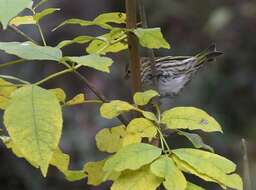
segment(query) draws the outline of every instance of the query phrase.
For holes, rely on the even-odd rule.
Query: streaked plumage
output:
[[[141,58],[141,72],[142,90],[152,89],[156,89],[153,85],[153,77],[155,77],[158,85],[158,90],[161,96],[173,96],[178,94],[191,79],[194,74],[202,67],[208,62],[212,61],[218,56],[223,53],[216,51],[215,45],[211,45],[209,48],[194,56],[168,56],[155,59],[155,67],[156,73],[151,73],[151,64],[150,59],[145,57]]]

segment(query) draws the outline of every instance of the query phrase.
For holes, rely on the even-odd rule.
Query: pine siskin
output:
[[[145,57],[141,58],[141,72],[142,90],[153,89],[157,88],[153,86],[153,77],[156,77],[157,87],[159,92],[162,97],[169,96],[173,96],[178,94],[184,87],[187,84],[191,81],[193,75],[208,62],[215,60],[215,58],[223,53],[216,50],[216,45],[212,45],[205,50],[194,56],[168,56],[155,59],[155,69],[156,73],[151,73],[151,63],[150,59]]]

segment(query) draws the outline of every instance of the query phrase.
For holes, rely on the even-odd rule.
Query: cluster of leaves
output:
[[[96,143],[99,150],[114,154],[103,160],[95,162],[90,162],[85,165],[85,170],[88,175],[88,183],[92,185],[98,185],[107,180],[114,180],[111,190],[131,189],[136,190],[147,189],[154,190],[162,184],[167,190],[201,190],[202,188],[186,180],[184,173],[194,174],[203,180],[218,183],[224,190],[228,187],[236,189],[242,189],[242,183],[241,179],[237,174],[233,174],[236,168],[235,164],[225,158],[211,152],[212,148],[205,144],[199,135],[182,131],[183,129],[192,130],[201,130],[205,132],[223,132],[217,121],[205,112],[199,109],[191,107],[177,107],[166,111],[162,113],[158,112],[156,116],[153,112],[144,111],[138,107],[148,104],[153,97],[158,96],[157,92],[151,90],[141,93],[135,93],[134,100],[135,106],[127,102],[116,100],[103,104],[100,109],[102,117],[109,119],[113,118],[124,112],[133,111],[140,112],[142,117],[131,120],[127,126],[117,126],[110,129],[103,129],[98,132],[96,136]],[[178,134],[187,137],[196,148],[203,148],[209,150],[207,151],[191,148],[170,149],[164,137],[167,130],[171,130]],[[142,143],[142,139],[150,142],[155,138],[160,138],[161,144],[161,148],[146,143]]]
[[[43,0],[34,6],[32,0],[0,0],[0,21],[5,30],[8,26],[15,27],[29,24],[37,27],[43,42],[42,46],[33,40],[22,42],[0,42],[0,50],[16,56],[20,59],[2,65],[6,66],[30,60],[47,60],[62,64],[65,69],[59,72],[50,75],[37,82],[32,83],[13,76],[0,75],[0,107],[4,112],[4,125],[8,133],[0,136],[3,143],[17,156],[25,159],[33,166],[40,169],[45,177],[50,165],[57,167],[69,181],[79,180],[88,177],[88,184],[97,185],[107,180],[113,180],[112,190],[125,189],[140,190],[146,188],[155,189],[162,183],[167,190],[189,190],[202,188],[186,180],[183,173],[193,174],[207,181],[218,183],[223,188],[229,187],[242,190],[242,182],[239,176],[234,173],[236,166],[230,161],[209,151],[213,151],[211,147],[203,143],[199,135],[183,131],[183,129],[190,130],[201,130],[205,132],[222,132],[220,125],[204,111],[190,107],[179,107],[168,110],[162,113],[158,110],[156,114],[143,110],[139,106],[147,105],[153,97],[158,96],[157,92],[151,90],[133,95],[135,105],[117,99],[108,103],[97,100],[87,100],[83,94],[79,94],[70,100],[66,100],[65,92],[61,88],[51,89],[44,89],[38,85],[65,73],[74,72],[81,67],[89,67],[99,71],[109,73],[113,60],[105,56],[109,52],[118,52],[127,48],[127,33],[132,32],[138,37],[141,46],[149,48],[169,48],[169,44],[165,41],[159,28],[143,29],[144,28],[130,29],[129,30],[120,26],[126,22],[126,16],[123,12],[101,14],[92,21],[77,19],[66,20],[53,30],[57,30],[65,25],[75,25],[86,26],[97,25],[108,32],[100,36],[78,36],[71,40],[63,40],[55,47],[47,45],[40,24],[41,19],[59,10],[58,8],[49,8],[38,12],[38,8],[49,0]],[[116,117],[125,112],[134,111],[141,113],[141,117],[131,120],[127,126],[122,125],[108,129],[102,129],[96,136],[96,143],[99,150],[114,154],[101,161],[86,163],[83,170],[68,170],[70,157],[62,151],[59,146],[63,126],[62,109],[66,107],[89,102],[103,103],[100,109],[101,116],[108,119]],[[210,150],[206,151],[196,149],[186,148],[171,150],[165,139],[165,130],[170,130],[189,139],[195,147]],[[87,44],[85,55],[77,56],[64,56],[61,49],[74,43]],[[161,148],[141,142],[150,141],[159,137],[161,144]],[[16,16],[25,9],[30,10],[31,14],[23,16]],[[119,24],[119,27],[113,27],[111,23]]]

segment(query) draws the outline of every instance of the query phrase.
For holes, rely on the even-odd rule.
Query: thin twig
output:
[[[12,65],[24,62],[26,60],[22,59],[18,59],[18,60],[11,61],[4,63],[0,64],[0,68],[6,67]]]
[[[85,77],[80,73],[78,71],[74,70],[74,72],[78,78],[84,82],[87,86],[99,99],[105,103],[109,102],[104,96],[104,95],[97,91],[95,87],[88,81],[86,77]],[[121,115],[120,114],[117,118],[121,121],[120,122],[124,124],[125,125],[129,124],[128,123],[125,118]]]
[[[22,31],[13,25],[9,25],[10,29],[11,29],[16,33],[20,35],[29,41],[35,44],[38,44],[36,41]]]
[[[138,0],[138,4],[140,16],[140,18],[142,25],[143,28],[148,28],[148,24],[145,8],[143,0]],[[148,48],[147,51],[148,56],[150,59],[150,61],[151,65],[150,63],[151,72],[152,76],[155,76],[156,74],[155,59],[155,55],[153,49]],[[155,77],[153,77],[153,85],[158,92],[158,85],[157,78]]]

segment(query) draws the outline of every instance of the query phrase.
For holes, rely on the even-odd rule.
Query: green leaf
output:
[[[180,170],[179,170],[175,164],[172,159],[167,156],[162,156],[151,164],[150,168],[153,174],[154,174],[159,177],[164,178],[165,180],[163,183],[163,184],[167,190],[185,190],[187,185],[187,182],[184,176]]]
[[[65,40],[60,42],[57,46],[58,48],[62,48],[66,46],[68,46],[75,43],[82,44],[84,44],[90,42],[90,41],[95,39],[95,37],[89,36],[79,36],[71,40]]]
[[[135,171],[129,171],[129,170],[122,172],[122,175],[116,180],[114,182],[111,188],[111,190],[156,190],[158,186],[162,183],[163,179],[152,174],[149,168],[150,167],[144,167],[140,169]]]
[[[53,154],[59,143],[61,135],[62,129],[62,116],[61,107],[56,96],[47,90],[41,88],[33,85],[29,85],[21,88],[12,93],[10,104],[7,108],[4,113],[4,123],[9,134],[15,145],[26,159],[31,160],[39,166],[45,177]]]
[[[102,117],[109,119],[111,119],[119,115],[124,112],[130,111],[131,110],[135,108],[130,104],[126,102],[118,100],[114,100],[109,103],[105,103],[101,106],[100,111]]]
[[[59,102],[64,103],[65,103],[66,97],[66,95],[63,89],[59,88],[55,88],[57,89],[50,89],[49,91],[53,93],[59,101]]]
[[[46,60],[59,61],[62,57],[62,53],[60,49],[48,46],[39,46],[34,44],[30,42],[24,42],[22,43],[18,42],[0,42],[0,50],[2,50],[9,54],[15,55],[21,58],[29,60]]]
[[[121,126],[114,127],[110,129],[103,129],[99,131],[96,135],[96,142],[97,148],[101,151],[111,153],[117,152],[122,146],[123,144],[123,138],[126,134],[125,126],[121,125]]]
[[[151,162],[161,155],[162,150],[161,149],[149,144],[139,143],[137,144],[133,144],[125,146],[109,159],[106,162],[104,166],[104,170],[107,171],[123,171],[127,169],[134,170],[136,170],[145,165]]]
[[[141,92],[137,92],[134,96],[134,103],[140,106],[143,106],[148,104],[152,98],[157,97],[155,96],[160,96],[159,93],[153,90],[147,90],[149,91]]]
[[[105,55],[106,53],[110,53],[110,52],[114,53],[119,52],[128,48],[127,41],[127,36],[123,29],[113,29],[108,33],[98,37],[90,43],[86,50],[89,54],[98,53],[96,54],[101,54]]]
[[[86,177],[86,175],[83,170],[69,170],[70,159],[69,155],[65,154],[58,148],[54,151],[50,164],[58,168],[65,176],[67,180],[71,181],[75,181],[80,180]]]
[[[66,105],[75,105],[79,104],[84,103],[85,99],[85,95],[81,93],[79,94],[78,94],[70,100],[66,102]]]
[[[113,61],[113,60],[107,57],[103,57],[96,54],[92,54],[90,55],[83,56],[77,57],[65,57],[67,58],[73,62],[74,62],[82,66],[86,66],[92,68],[93,68],[100,71],[109,73],[110,71],[109,67],[112,65]]]
[[[6,109],[6,108],[9,104],[10,97],[11,93],[13,93],[17,88],[14,84],[9,82],[5,80],[0,78],[0,109]]]
[[[129,133],[133,133],[137,134],[141,137],[146,137],[151,138],[155,137],[157,133],[156,126],[150,121],[144,118],[135,118],[128,124],[127,128],[127,132]]]
[[[30,0],[0,0],[0,21],[2,24],[4,29],[6,29],[9,22],[12,18],[16,16],[22,11],[30,5],[31,5],[32,1]]]
[[[161,29],[159,28],[150,28],[148,29],[138,28],[134,30],[135,35],[138,37],[140,45],[144,47],[151,48],[157,48],[157,49],[161,48],[165,48],[170,49],[170,45],[168,43],[164,38],[161,32]]]
[[[214,149],[210,146],[204,143],[201,137],[197,134],[184,132],[185,131],[178,131],[177,135],[178,134],[184,136],[193,144],[195,148],[202,148],[208,150],[212,152],[214,152]]]
[[[33,16],[19,16],[15,17],[11,20],[9,24],[12,25],[18,26],[22,25],[35,24],[36,24],[36,20],[34,20]]]
[[[186,190],[205,190],[205,189],[201,187],[190,182],[187,182],[187,186]]]
[[[94,19],[94,22],[99,23],[115,23],[119,24],[126,23],[126,14],[121,12],[111,12],[109,13],[105,13],[101,14]]]
[[[165,111],[162,115],[161,123],[166,124],[169,129],[182,129],[197,130],[201,130],[207,132],[215,132],[217,131],[222,132],[221,126],[219,124],[214,118],[209,115],[204,111],[200,109],[192,107],[178,107]]]
[[[207,181],[212,181],[217,183],[222,186],[228,187],[240,190],[244,189],[243,188],[243,186],[241,178],[236,174],[229,174],[234,172],[236,168],[235,164],[229,160],[223,157],[216,154],[196,149],[183,148],[181,149],[177,149],[172,151],[173,154],[180,160],[184,162],[191,167],[186,167],[187,172],[197,175],[203,179]],[[176,160],[178,159],[175,160],[178,165],[180,164],[181,163]],[[200,175],[197,174],[199,173]]]
[[[46,9],[42,10],[44,11],[38,12],[34,15],[34,19],[35,19],[37,23],[41,21],[40,20],[46,16],[50,15],[51,14],[56,13],[54,12],[61,10],[58,8],[50,8]]]
[[[105,13],[98,16],[92,21],[80,19],[69,19],[63,22],[53,30],[56,30],[63,26],[68,24],[69,26],[70,24],[73,25],[88,26],[92,26],[94,25],[99,26],[105,29],[112,29],[112,26],[107,23],[115,23],[119,24],[127,22],[126,21],[126,16],[124,13],[118,12],[115,12],[111,13]]]
[[[103,23],[99,23],[92,21],[80,19],[70,19],[66,20],[52,30],[55,31],[60,28],[66,25],[73,25],[88,26],[99,26],[105,29],[112,29],[112,27],[108,24]]]
[[[88,182],[86,182],[90,185],[94,185],[95,186],[99,185],[103,182],[107,180],[113,180],[119,177],[120,173],[118,172],[114,172],[110,174],[109,175],[105,180],[105,178],[107,174],[108,173],[103,170],[104,163],[105,165],[106,160],[102,160],[102,161],[93,162],[89,162],[85,164],[84,169],[84,170],[88,175]]]

